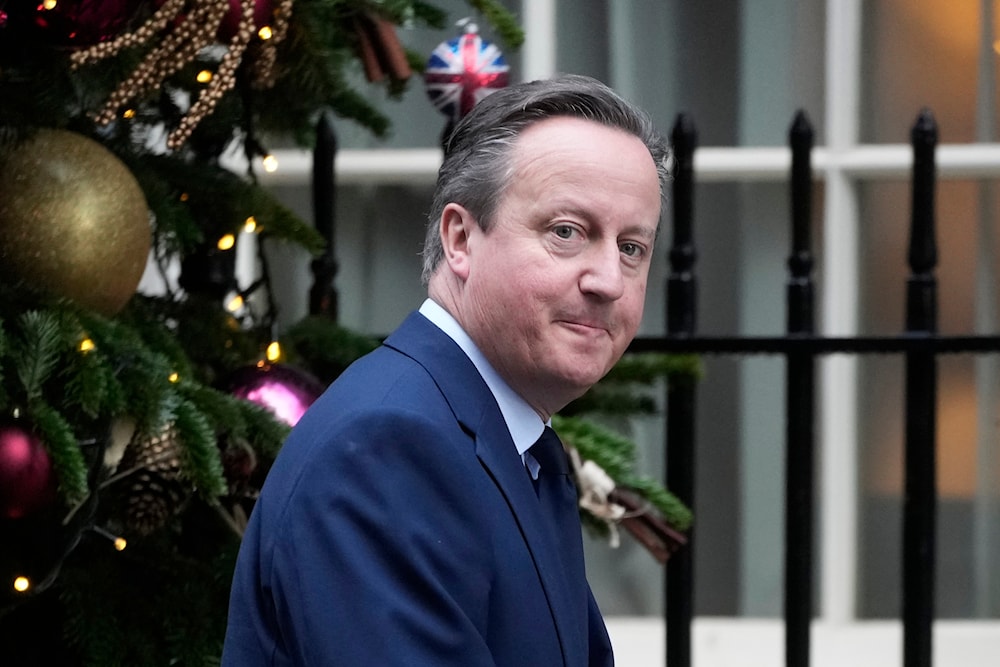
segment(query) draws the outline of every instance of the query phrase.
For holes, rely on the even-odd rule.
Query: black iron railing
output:
[[[936,475],[935,447],[937,356],[950,353],[994,353],[1000,351],[1000,336],[938,336],[937,331],[937,284],[934,272],[937,263],[934,218],[936,127],[930,112],[922,111],[913,129],[912,217],[905,331],[897,336],[824,337],[815,335],[810,229],[812,181],[811,154],[814,134],[804,113],[797,114],[790,129],[792,248],[788,263],[786,336],[766,337],[708,337],[696,335],[696,251],[692,239],[696,128],[689,117],[680,115],[671,134],[677,163],[672,195],[674,224],[667,289],[667,337],[636,339],[631,351],[739,355],[768,354],[786,357],[786,509],[784,603],[786,666],[807,667],[810,662],[810,631],[814,567],[813,544],[815,362],[818,356],[834,353],[861,354],[903,354],[905,359],[905,488],[902,565],[903,585],[904,667],[931,667],[934,608]],[[666,484],[698,514],[694,504],[696,387],[686,382],[667,388]],[[667,667],[690,667],[696,535],[691,534],[687,548],[674,555],[667,564],[665,613],[667,634],[666,661]]]

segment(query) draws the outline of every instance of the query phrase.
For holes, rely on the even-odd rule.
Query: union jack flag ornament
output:
[[[509,68],[501,51],[493,44],[481,38],[473,25],[469,26],[464,34],[459,37],[439,44],[430,55],[424,74],[424,78],[428,96],[435,107],[449,118],[449,125],[455,123],[467,114],[477,102],[495,91],[508,85]]]

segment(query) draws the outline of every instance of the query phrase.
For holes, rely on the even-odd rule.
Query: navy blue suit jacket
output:
[[[606,666],[614,664],[607,631],[588,586],[574,587],[567,582],[582,575],[582,551],[560,552],[545,526],[533,488],[492,394],[461,348],[422,315],[415,313],[376,351],[352,365],[314,405],[294,429],[269,473],[246,530],[234,577],[223,661],[224,667],[269,665],[473,667],[491,665],[515,667]]]

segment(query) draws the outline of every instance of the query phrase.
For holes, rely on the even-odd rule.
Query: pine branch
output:
[[[569,417],[554,415],[552,419],[553,427],[564,441],[577,449],[583,460],[592,460],[616,481],[626,477],[630,474],[635,457],[635,443],[588,420],[577,417]]]
[[[182,159],[175,155],[146,155],[132,168],[140,177],[141,181],[171,203],[161,203],[161,208],[173,224],[173,239],[182,250],[188,250],[203,242],[213,243],[224,234],[238,234],[249,217],[254,216],[260,231],[269,237],[298,244],[313,254],[321,252],[325,244],[321,235],[295,214],[272,193],[237,175],[211,164],[202,164]],[[186,203],[177,205],[183,196]]]
[[[214,502],[216,497],[226,493],[226,484],[215,433],[206,417],[190,401],[180,400],[175,415],[175,424],[178,430],[183,447],[182,465],[184,473],[201,497],[210,502]]]
[[[270,458],[276,456],[290,429],[283,422],[279,422],[268,409],[246,401],[241,401],[240,406],[247,425],[247,438],[256,451]]]
[[[329,383],[354,361],[378,347],[378,341],[368,336],[361,335],[338,325],[327,317],[319,316],[311,316],[302,319],[290,328],[282,337],[282,343],[290,362],[301,362],[324,382]]]
[[[20,327],[17,349],[14,355],[17,373],[28,399],[33,400],[41,397],[43,385],[53,372],[58,364],[62,346],[61,328],[58,317],[51,312],[34,310],[23,313],[17,320]]]
[[[77,407],[88,417],[93,418],[104,412],[116,414],[125,408],[124,394],[103,354],[86,352],[82,352],[71,356],[64,373],[67,377],[64,384],[66,405]]]
[[[281,105],[259,105],[257,119],[259,131],[303,138],[311,136],[313,115],[318,109],[331,108],[341,117],[354,120],[377,136],[384,136],[389,126],[388,119],[347,84],[347,71],[357,67],[352,47],[355,37],[349,27],[356,3],[345,3],[332,0],[299,0],[290,21],[287,37],[278,50],[282,71],[273,88],[265,94],[283,101]]]
[[[693,523],[693,516],[689,508],[685,505],[675,496],[667,491],[657,482],[647,477],[635,476],[627,476],[623,481],[623,486],[632,488],[645,498],[661,512],[668,519],[671,526],[679,531],[687,531]]]
[[[239,399],[207,386],[192,382],[181,382],[178,387],[181,395],[204,415],[215,432],[227,434],[236,437],[245,437],[247,432],[247,424],[244,418]]]
[[[635,416],[655,414],[657,408],[654,399],[648,395],[637,391],[633,386],[609,385],[599,383],[591,388],[585,395],[574,401],[563,410],[563,414],[568,416],[595,413]]]
[[[36,398],[29,402],[28,410],[29,416],[37,429],[50,456],[57,479],[60,494],[67,505],[75,505],[86,497],[89,491],[88,482],[88,470],[77,438],[71,426],[62,415],[40,398]]]
[[[481,13],[494,28],[502,40],[508,47],[517,48],[523,44],[524,38],[524,32],[514,16],[497,0],[467,0],[468,4]]]
[[[590,421],[575,417],[564,417],[556,414],[552,419],[553,427],[564,441],[578,451],[582,459],[592,461],[603,469],[619,486],[633,489],[660,511],[668,524],[678,530],[685,530],[690,526],[692,518],[689,509],[667,490],[653,480],[634,473],[635,445],[629,440]]]
[[[139,429],[146,432],[158,432],[170,421],[178,400],[170,379],[175,371],[166,355],[147,346],[134,330],[121,322],[107,319],[92,313],[80,313],[83,326],[94,341],[97,351],[116,361],[116,377],[127,399],[127,410],[130,416],[136,419]],[[119,408],[126,409],[125,403]],[[110,416],[120,416],[116,413]]]
[[[275,418],[269,410],[259,405],[233,396],[203,385],[185,382],[179,386],[182,395],[206,417],[214,430],[220,437],[243,439],[250,443],[256,452],[265,457],[272,458],[276,455],[289,431],[289,427]]]
[[[411,3],[411,10],[414,21],[422,24],[437,30],[441,30],[446,27],[447,13],[439,8],[428,3],[417,0]]]
[[[601,382],[602,384],[619,383],[639,383],[647,385],[664,378],[673,381],[683,381],[689,379],[699,380],[703,373],[701,361],[697,355],[684,355],[653,353],[644,353],[640,354],[627,354],[618,362]]]

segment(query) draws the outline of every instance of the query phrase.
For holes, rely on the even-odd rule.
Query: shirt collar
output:
[[[544,425],[541,419],[531,406],[522,398],[501,378],[476,345],[453,316],[441,306],[431,299],[426,299],[418,311],[458,344],[475,366],[495,398],[519,454],[523,455],[532,446],[542,433]]]

